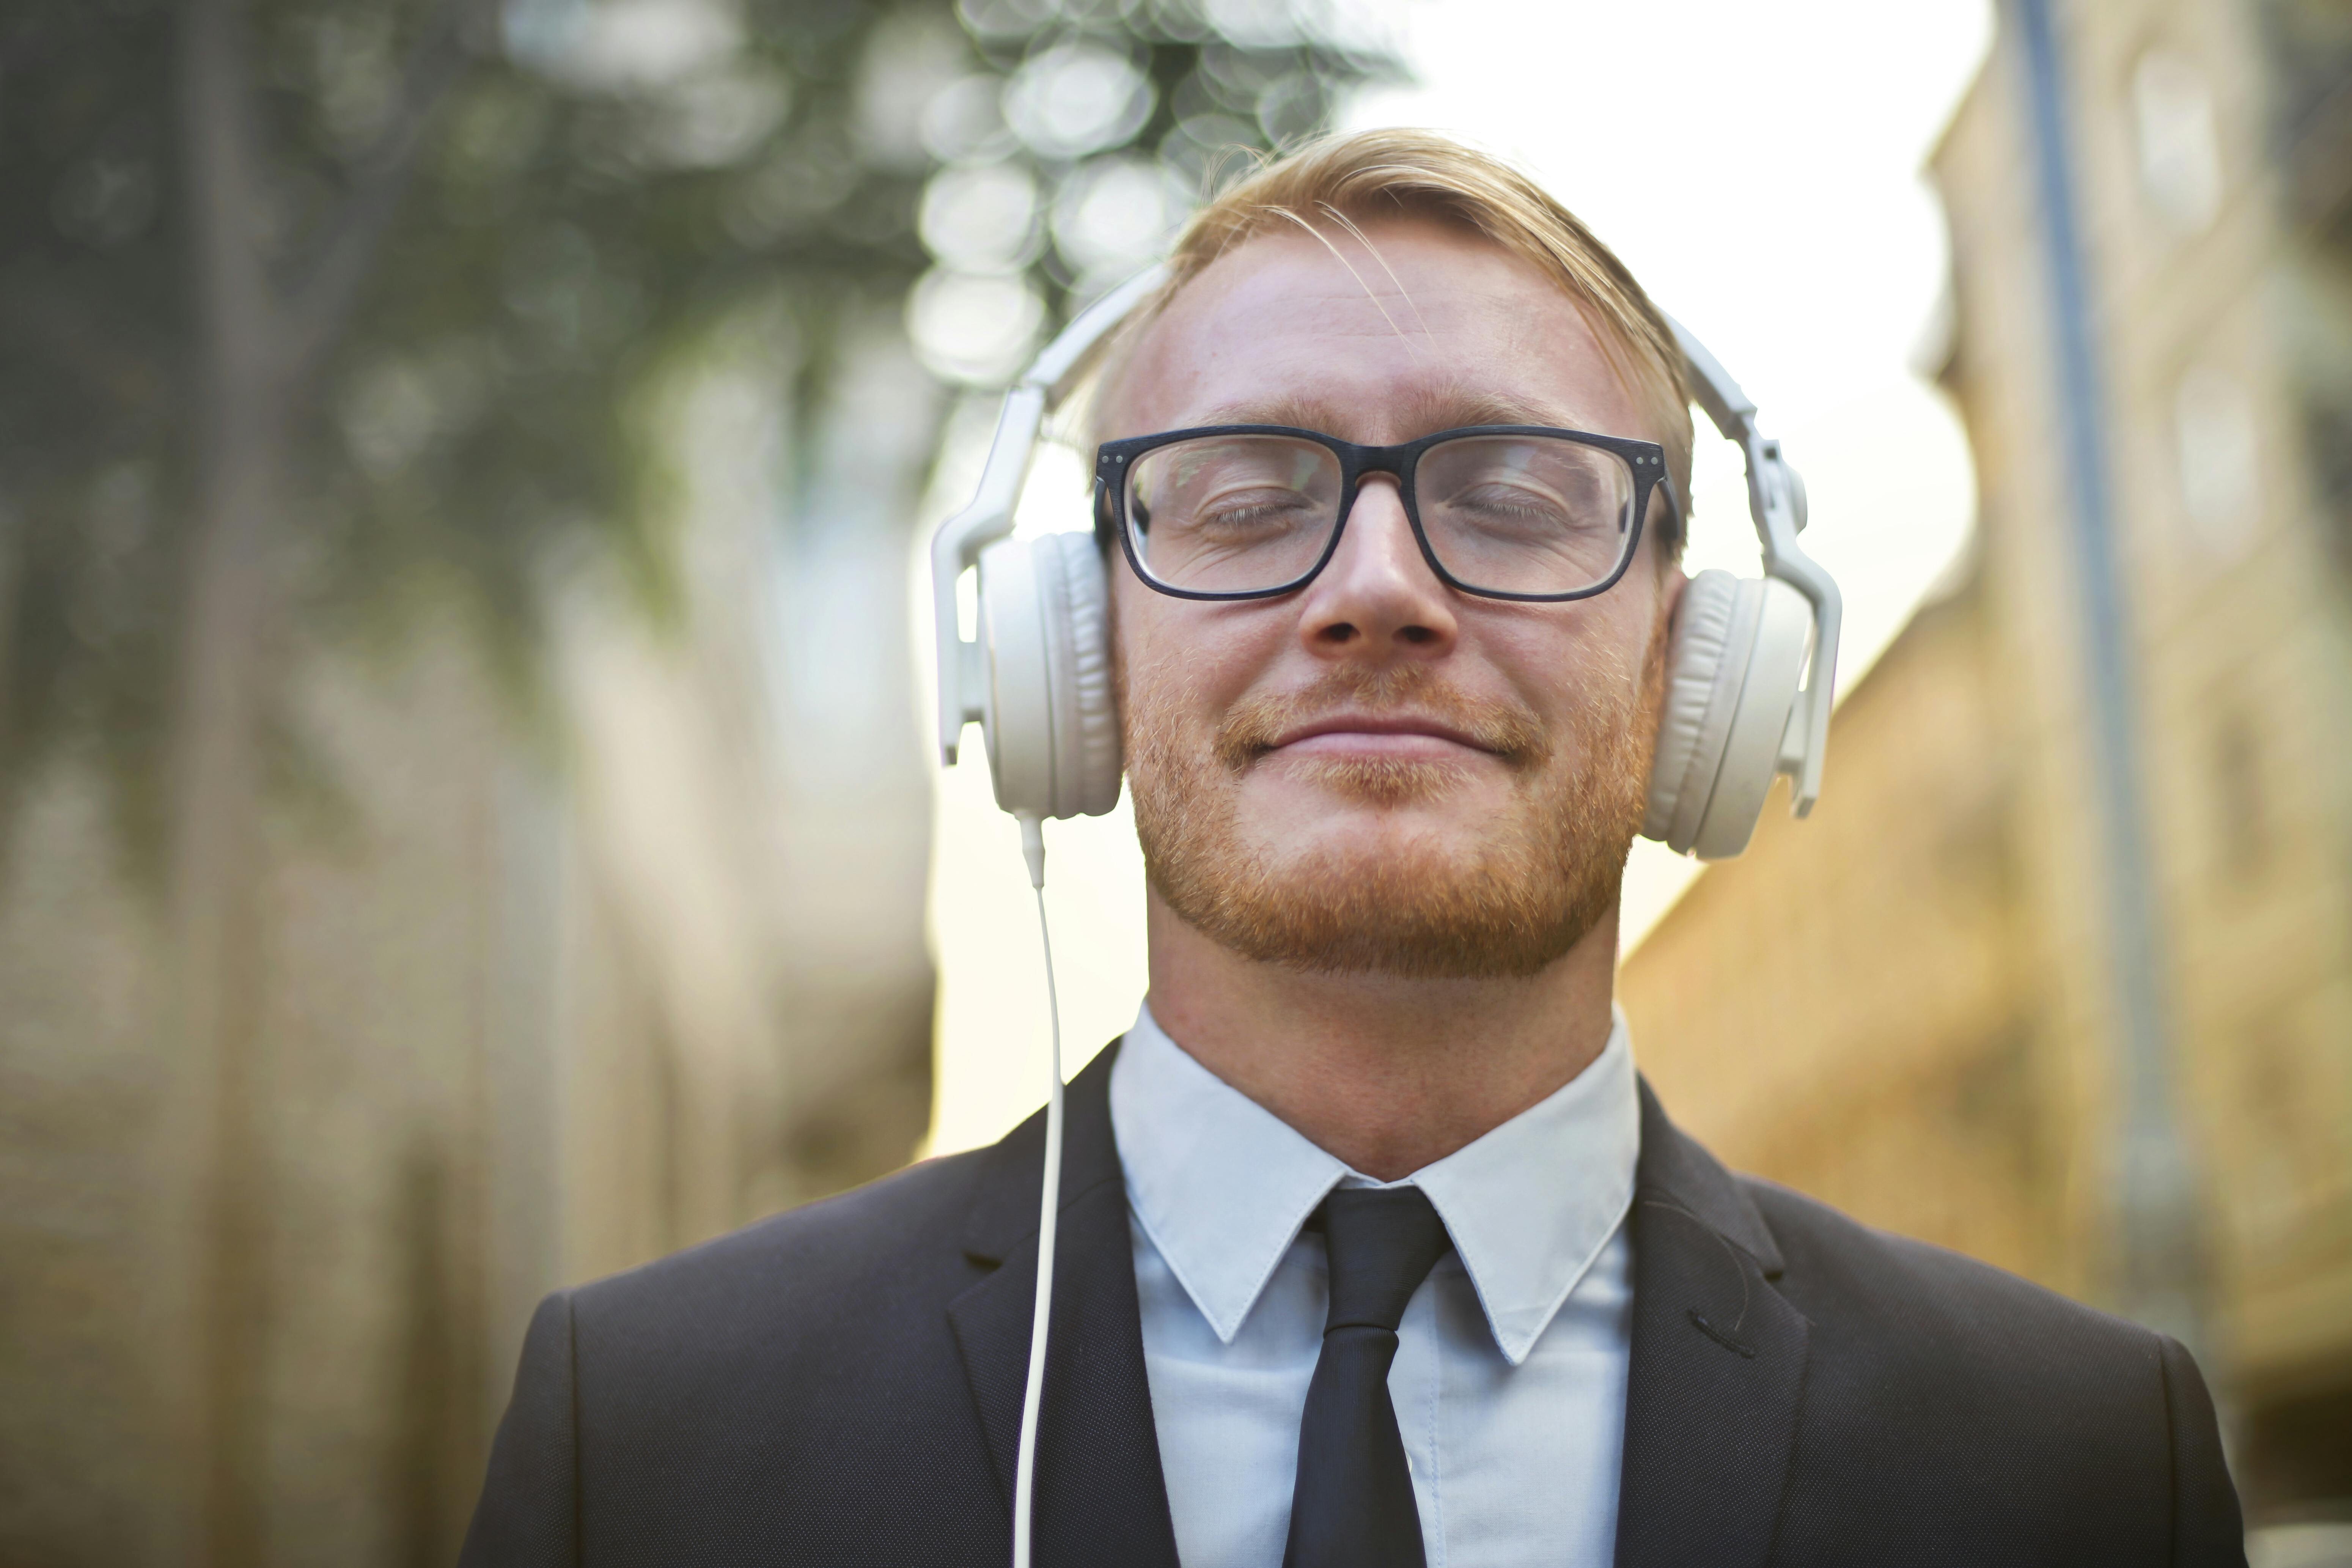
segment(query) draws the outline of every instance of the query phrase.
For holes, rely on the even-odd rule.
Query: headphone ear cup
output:
[[[1745,850],[1779,767],[1783,741],[1801,679],[1811,616],[1802,595],[1779,580],[1736,578],[1710,570],[1695,577],[1685,589],[1671,646],[1668,685],[1654,758],[1643,834],[1705,859],[1728,858]]]
[[[997,802],[1008,813],[1056,818],[1108,813],[1118,797],[1122,767],[1110,676],[1107,574],[1091,534],[1070,533],[1001,541],[980,557],[980,628],[987,675],[983,729]]]
[[[1720,744],[1738,690],[1735,684],[1727,702],[1718,690],[1727,647],[1735,636],[1740,584],[1727,572],[1707,569],[1687,582],[1679,602],[1669,648],[1667,679],[1654,752],[1643,836],[1665,842],[1678,853],[1688,852],[1720,759]]]
[[[1743,581],[1743,595],[1753,594],[1759,604],[1738,702],[1725,741],[1713,790],[1695,834],[1692,850],[1702,861],[1738,857],[1748,847],[1789,743],[1789,730],[1802,679],[1812,623],[1811,607],[1794,587],[1778,579]]]

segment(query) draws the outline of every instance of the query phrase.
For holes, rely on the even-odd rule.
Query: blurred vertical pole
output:
[[[175,1049],[188,1193],[191,1386],[178,1434],[180,1454],[194,1465],[194,1521],[181,1535],[184,1560],[222,1565],[258,1562],[262,1546],[263,1352],[267,1340],[267,1161],[257,1058],[261,978],[258,762],[264,658],[274,619],[269,547],[282,479],[286,431],[277,312],[256,230],[264,198],[250,123],[249,46],[241,0],[184,0],[179,19],[179,103],[197,351],[192,372],[195,479],[169,795]]]
[[[2116,1305],[2127,1314],[2201,1349],[2196,1197],[2176,1118],[2169,1025],[2162,991],[2161,951],[2140,774],[2126,590],[2117,553],[2104,402],[2067,102],[2068,84],[2051,0],[2004,0],[2023,67],[2044,239],[2060,405],[2059,455],[2071,490],[2069,518],[2088,679],[2095,802],[2099,813],[2116,1065],[2122,1096],[2116,1182]]]

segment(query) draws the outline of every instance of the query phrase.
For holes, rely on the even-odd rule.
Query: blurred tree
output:
[[[177,977],[174,1044],[205,1098],[208,1308],[202,1412],[212,1557],[255,1561],[262,1185],[247,1092],[257,984],[256,850],[272,793],[313,773],[284,679],[314,637],[396,634],[420,598],[463,605],[517,698],[530,701],[546,562],[584,549],[623,566],[656,617],[675,607],[662,524],[667,461],[644,405],[664,369],[720,338],[762,332],[801,433],[793,461],[815,462],[849,325],[904,314],[923,360],[950,382],[978,387],[1003,375],[1053,319],[1156,248],[1226,147],[1263,148],[1318,131],[1345,88],[1393,68],[1334,12],[1270,0],[14,0],[0,16],[0,820],[46,763],[75,757],[110,794],[125,865],[164,894]]]
[[[535,574],[551,543],[581,534],[631,564],[655,609],[665,589],[656,461],[629,410],[653,369],[758,300],[788,314],[803,420],[822,410],[835,327],[858,305],[894,306],[908,290],[925,360],[951,379],[987,383],[1069,301],[1140,264],[1227,148],[1262,148],[1318,131],[1340,90],[1393,66],[1331,18],[1273,0],[978,0],[878,5],[828,0],[21,0],[0,26],[0,781],[11,785],[60,744],[93,747],[110,760],[128,847],[160,870],[214,719],[242,741],[274,729],[261,669],[289,610],[395,610],[420,582],[463,596],[506,668],[525,674],[536,630]]]

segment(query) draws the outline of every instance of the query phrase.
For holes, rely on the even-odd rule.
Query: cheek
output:
[[[1664,616],[1657,594],[1622,591],[1634,584],[1623,584],[1601,599],[1589,628],[1588,658],[1597,667],[1617,671],[1627,685],[1638,685]]]
[[[1265,626],[1266,617],[1238,614],[1231,607],[1173,599],[1134,584],[1130,577],[1115,589],[1114,638],[1123,700],[1129,711],[1166,719],[1181,715],[1203,715],[1213,721],[1246,693],[1255,679],[1280,650],[1281,628]]]
[[[1180,624],[1174,624],[1158,601],[1163,597],[1139,588],[1117,603],[1114,633],[1118,698],[1128,731],[1130,765],[1138,762],[1139,750],[1148,754],[1159,750],[1147,740],[1165,745],[1194,727],[1201,701],[1197,673],[1184,656],[1186,640]]]
[[[1493,626],[1481,640],[1498,672],[1558,738],[1588,733],[1598,714],[1620,715],[1641,703],[1657,618],[1654,605],[1629,596],[1623,604],[1612,604],[1613,593],[1559,613],[1517,616]]]

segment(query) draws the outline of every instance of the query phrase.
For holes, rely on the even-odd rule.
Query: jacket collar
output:
[[[1109,1085],[1111,1113],[1133,1215],[1213,1332],[1230,1344],[1315,1208],[1336,1185],[1376,1185],[1203,1067],[1161,1030],[1147,1005],[1126,1037]],[[1519,1365],[1622,1225],[1635,1190],[1641,1111],[1627,1027],[1620,1016],[1599,1056],[1569,1083],[1475,1141],[1403,1178],[1434,1204],[1505,1360]]]
[[[1616,1550],[1617,1568],[1654,1568],[1698,1561],[1735,1568],[1768,1561],[1781,1509],[1809,1352],[1809,1323],[1771,1285],[1784,1268],[1780,1250],[1751,1202],[1724,1168],[1667,1120],[1645,1080],[1642,1087],[1642,1152],[1631,1219],[1635,1259],[1633,1320]]]
[[[1128,1206],[1108,1107],[1108,1075],[1118,1047],[1114,1041],[1066,1089],[1065,1149],[1052,1324],[1038,1439],[1034,1560],[1037,1568],[1088,1568],[1109,1562],[1141,1568],[1179,1568],[1143,1355]],[[951,1301],[949,1311],[1005,1506],[1007,1539],[1036,1278],[1036,1226],[1045,1138],[1042,1111],[1024,1123],[986,1154],[963,1239],[966,1254],[994,1271]]]

